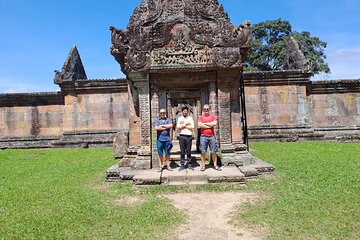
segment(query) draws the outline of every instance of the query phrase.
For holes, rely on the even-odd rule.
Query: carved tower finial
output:
[[[73,45],[66,59],[62,68],[61,72],[56,70],[55,71],[55,76],[54,83],[58,84],[64,82],[74,81],[78,79],[87,79],[86,73],[80,57],[80,55],[77,49],[76,45]]]

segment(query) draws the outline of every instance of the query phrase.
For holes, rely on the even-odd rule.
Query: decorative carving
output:
[[[80,55],[75,45],[71,48],[71,49],[61,71],[55,70],[55,74],[54,83],[59,84],[65,82],[70,82],[74,81],[78,79],[87,79],[87,77],[81,60]]]
[[[141,82],[135,82],[135,86],[138,90],[139,98],[139,102],[141,103],[139,106],[141,122],[140,123],[140,140],[141,146],[150,146],[151,125],[150,112],[150,101],[149,84],[145,81]]]
[[[126,30],[120,30],[114,27],[109,27],[112,32],[111,42],[112,40],[111,53],[120,64],[124,73],[146,71],[152,65],[157,66],[178,65],[212,64],[222,67],[237,67],[246,60],[247,53],[251,46],[251,35],[250,22],[246,21],[242,25],[235,27],[231,24],[230,20],[222,5],[216,0],[142,0],[141,5],[134,10]]]
[[[283,68],[289,70],[301,69],[310,72],[312,69],[312,64],[310,60],[306,60],[304,55],[302,51],[301,51],[297,41],[292,37],[290,37],[286,55]]]
[[[230,48],[223,48],[217,47],[213,49],[214,51],[214,60],[217,65],[223,67],[227,67],[232,66],[238,61],[240,57],[240,53],[239,48],[234,47]]]
[[[222,119],[219,123],[221,138],[221,140],[220,138],[221,143],[231,143],[231,110],[230,105],[231,101],[230,96],[230,84],[226,83],[227,82],[223,82],[219,84],[218,93],[218,103],[219,119]]]

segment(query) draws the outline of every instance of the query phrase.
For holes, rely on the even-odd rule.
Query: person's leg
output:
[[[192,136],[187,136],[186,139],[186,147],[187,163],[188,167],[192,168],[191,162],[192,160],[191,154],[192,140]]]
[[[170,165],[171,165],[170,155],[166,155],[165,158],[166,156],[167,170],[172,171],[172,169]]]
[[[166,145],[165,152],[165,157],[167,166],[167,170],[172,171],[172,169],[170,165],[171,164],[170,155],[170,149],[172,148],[169,148],[169,144],[172,145],[170,141],[168,141],[167,143],[166,141],[165,147]]]
[[[186,143],[186,137],[184,136],[179,136],[180,153],[180,163],[181,165],[179,170],[183,170],[184,168],[185,163],[185,159]]]
[[[200,145],[201,161],[201,168],[200,168],[203,172],[205,169],[205,165],[206,151],[207,147],[206,149],[206,137],[202,136],[200,138]]]
[[[161,142],[157,140],[157,144],[158,156],[159,167],[158,171],[161,171],[163,162],[163,146],[162,142]]]
[[[217,146],[216,138],[215,137],[211,137],[210,139],[209,137],[210,144],[210,148],[211,156],[213,163],[215,169],[220,171],[221,170],[220,168],[217,164],[217,155],[216,153],[218,149]]]

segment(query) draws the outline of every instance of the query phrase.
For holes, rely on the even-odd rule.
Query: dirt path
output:
[[[235,227],[231,225],[227,222],[229,213],[234,210],[235,206],[257,200],[258,198],[255,194],[245,193],[238,193],[227,192],[223,193],[208,193],[180,194],[164,195],[174,203],[175,207],[186,211],[188,215],[188,219],[187,223],[178,229],[178,235],[179,239],[184,240],[196,239],[197,240],[246,240],[261,239],[265,238],[259,233],[254,233],[247,229]]]

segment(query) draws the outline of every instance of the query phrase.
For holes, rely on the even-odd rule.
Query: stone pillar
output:
[[[149,78],[148,73],[132,73],[127,76],[132,82],[137,91],[138,95],[138,105],[140,121],[139,132],[139,148],[137,152],[137,157],[131,162],[130,166],[134,169],[151,169],[151,112],[150,99]]]
[[[236,71],[227,70],[229,71],[218,71],[218,118],[220,133],[220,147],[221,151],[222,163],[224,166],[233,165],[243,165],[243,162],[241,158],[235,151],[235,146],[233,142],[232,129],[232,123],[233,111],[240,111],[239,106],[237,102],[232,102],[231,92],[234,94],[233,89],[239,86],[235,83],[234,85],[234,80],[236,77]]]
[[[241,117],[240,100],[239,102],[240,96],[239,90],[240,88],[240,79],[239,75],[235,75],[233,80],[232,82],[233,88],[232,86],[230,94],[231,104],[231,119],[232,137],[232,141],[235,145],[235,143],[239,144],[243,142],[242,140]]]
[[[140,146],[140,124],[138,96],[137,90],[132,86],[134,84],[130,83],[129,82],[128,89],[128,94],[129,114],[129,145],[135,148]]]
[[[209,103],[211,110],[212,114],[216,115],[218,118],[219,119],[217,95],[216,82],[210,82],[208,86],[209,90]],[[220,139],[219,136],[219,127],[217,127],[215,129],[215,134],[218,141],[218,143]],[[220,122],[218,120],[218,126]],[[202,112],[202,109],[201,110]]]
[[[151,140],[152,140],[151,150],[152,154],[152,168],[160,166],[157,159],[158,157],[157,146],[156,148],[157,132],[154,124],[156,120],[159,116],[160,105],[159,104],[159,90],[157,86],[156,85],[152,85],[151,88],[151,113],[151,117],[152,129],[151,127],[152,136]]]

